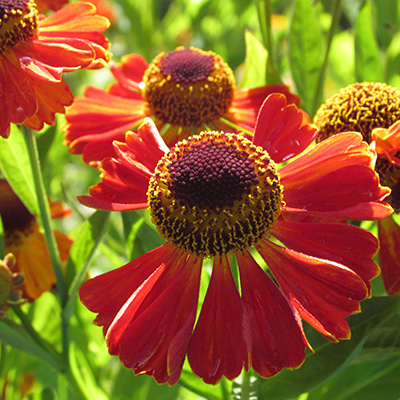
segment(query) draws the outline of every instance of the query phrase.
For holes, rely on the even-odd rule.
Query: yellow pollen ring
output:
[[[282,199],[282,188],[276,166],[264,149],[256,146],[246,139],[233,134],[218,132],[204,132],[178,143],[160,160],[150,181],[147,195],[152,220],[163,237],[188,253],[203,257],[213,257],[217,255],[229,254],[249,248],[255,244],[263,237],[267,235],[280,214]],[[248,159],[254,168],[256,178],[248,190],[243,193],[240,198],[225,206],[189,205],[183,201],[171,188],[172,181],[169,166],[176,160],[183,160],[182,156],[195,145],[201,145],[198,150],[201,154],[204,143],[209,143],[217,147],[223,147],[225,151],[239,151],[244,162]],[[215,192],[215,197],[224,194]]]
[[[161,53],[155,58],[146,71],[143,79],[144,85],[143,96],[155,117],[165,123],[187,127],[194,126],[199,127],[216,119],[228,111],[232,101],[235,87],[235,79],[232,71],[222,58],[211,51],[207,52],[191,47],[190,51],[207,57],[212,56],[214,60],[214,67],[206,78],[193,83],[175,82],[171,75],[164,76],[161,72],[162,64],[167,54]],[[178,47],[174,52],[178,53],[186,49]]]
[[[38,11],[35,2],[31,0],[25,1],[27,2],[21,1],[23,10],[17,8],[13,8],[13,3],[11,0],[9,7],[7,1],[3,1],[0,18],[0,54],[4,52],[7,47],[14,46],[21,42],[22,42],[33,36],[37,27],[38,17],[37,19]]]

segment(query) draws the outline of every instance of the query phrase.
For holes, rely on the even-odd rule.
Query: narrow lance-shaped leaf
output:
[[[355,25],[355,59],[356,77],[358,81],[383,82],[383,71],[381,57],[372,24],[372,17],[370,1],[366,1],[360,12]]]
[[[362,302],[362,313],[349,317],[349,323],[351,328],[352,334],[351,340],[344,340],[338,343],[332,343],[325,340],[319,345],[314,347],[315,353],[307,355],[305,363],[299,369],[291,371],[286,369],[273,378],[262,381],[261,387],[258,399],[261,400],[272,399],[276,400],[291,399],[313,389],[345,368],[354,357],[358,354],[365,342],[368,336],[376,330],[382,324],[399,310],[400,306],[400,298],[394,297],[376,297]],[[312,337],[319,334],[313,331],[308,336],[311,344],[313,344]]]
[[[39,214],[39,210],[32,172],[28,154],[24,138],[22,133],[15,125],[11,125],[11,133],[8,139],[0,138],[0,164],[2,172],[14,191],[31,213],[37,215]]]
[[[319,72],[322,62],[321,58],[323,47],[323,38],[319,26],[319,22],[316,13],[316,6],[313,6],[312,0],[297,0],[291,24],[289,36],[289,58],[291,69],[298,93],[302,100],[302,108],[311,115],[316,111],[312,109],[317,85]]]

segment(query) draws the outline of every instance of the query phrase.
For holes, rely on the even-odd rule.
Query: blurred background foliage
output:
[[[238,86],[254,87],[281,80],[302,98],[302,107],[312,117],[323,100],[344,86],[359,81],[382,81],[400,89],[400,0],[256,0],[252,2],[244,0],[107,0],[113,10],[114,20],[106,34],[112,45],[113,59],[118,62],[124,54],[139,53],[149,62],[161,51],[171,51],[178,46],[194,46],[220,54],[235,72]],[[307,335],[315,350],[314,354],[309,353],[303,367],[295,371],[284,371],[268,381],[251,374],[231,382],[223,379],[217,386],[206,385],[185,366],[181,379],[176,386],[158,385],[148,376],[134,377],[132,371],[124,368],[117,358],[108,355],[101,329],[92,324],[94,316],[78,302],[71,305],[72,368],[77,368],[82,379],[81,386],[88,399],[135,400],[192,400],[287,399],[310,400],[368,400],[400,398],[400,332],[399,299],[382,297],[362,302],[363,313],[349,318],[353,335],[352,339],[334,345],[306,326]],[[74,212],[71,218],[55,221],[55,227],[78,239],[76,259],[85,259],[92,275],[115,268],[161,244],[161,239],[153,227],[146,212],[112,213],[107,226],[105,216],[81,206],[75,197],[87,193],[88,187],[98,182],[98,171],[84,164],[79,157],[68,154],[60,127],[65,121],[61,114],[56,126],[45,129],[37,136],[46,185],[51,198],[64,201]],[[0,371],[1,387],[7,387],[0,397],[7,400],[24,399],[62,399],[55,389],[60,384],[57,372],[35,356],[34,346],[26,342],[26,346],[8,346],[16,331],[2,327]],[[34,328],[54,346],[60,347],[60,311],[57,299],[50,293],[45,293],[36,302],[24,306]],[[64,76],[75,95],[81,95],[85,86],[92,85],[105,88],[112,79],[111,72],[107,68],[97,71],[78,71]],[[373,293],[382,296],[383,292],[379,278],[373,282]],[[71,261],[66,271],[72,279],[79,266]],[[270,39],[265,24],[270,18]],[[374,230],[372,223],[364,223],[364,227]],[[105,230],[105,235],[100,245],[100,233]],[[205,271],[203,281],[209,279]]]

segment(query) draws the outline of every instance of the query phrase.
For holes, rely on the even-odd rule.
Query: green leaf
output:
[[[157,247],[163,244],[164,241],[158,232],[153,227],[146,218],[148,218],[148,212],[142,213],[138,211],[133,212],[125,211],[121,213],[122,216],[126,245],[128,252],[128,259],[132,260]]]
[[[345,368],[354,357],[359,353],[367,338],[371,334],[400,308],[400,298],[392,297],[379,297],[366,300],[362,303],[362,313],[352,316],[348,319],[352,332],[352,336],[351,340],[344,340],[338,343],[332,343],[325,340],[318,345],[314,346],[315,354],[307,354],[305,363],[298,370],[284,370],[275,377],[267,380],[263,380],[259,396],[259,400],[268,399],[280,400],[281,399],[290,399],[309,391],[321,384]],[[307,337],[313,345],[312,337],[320,336],[315,330]]]
[[[240,88],[251,88],[263,86],[268,84],[283,83],[277,71],[270,65],[268,52],[263,45],[250,31],[246,30],[245,35],[246,50],[245,67],[244,73],[239,85]]]
[[[317,89],[319,70],[322,64],[323,42],[315,7],[316,6],[312,6],[312,0],[297,0],[291,24],[289,36],[289,59],[292,73],[298,93],[302,100],[302,108],[311,115],[314,115],[313,105],[314,97]]]
[[[82,228],[71,249],[69,259],[67,265],[67,282],[69,285],[69,297],[67,305],[65,306],[64,313],[67,317],[72,315],[76,298],[80,287],[84,280],[91,261],[95,251],[101,240],[107,228],[110,213],[102,211],[96,211],[85,223]]]
[[[399,4],[398,0],[387,0],[383,1],[379,0],[373,0],[374,16],[376,19],[376,23],[377,35],[378,41],[381,47],[385,49],[389,46],[394,35],[399,29]]]
[[[226,398],[224,394],[226,390],[225,390],[223,385],[225,384],[226,380],[222,380],[216,385],[212,386],[205,383],[198,377],[197,377],[190,371],[183,369],[179,382],[179,384],[187,389],[192,392],[208,400],[222,400]]]
[[[31,338],[28,334],[22,327],[7,319],[2,319],[4,320],[0,320],[0,340],[5,343],[9,345],[33,356],[45,362],[56,369],[61,371],[62,367],[60,361],[52,356],[47,350]]]
[[[355,27],[355,59],[356,79],[359,81],[370,81],[383,82],[384,80],[381,57],[372,24],[372,17],[370,1],[366,1],[358,16]]]
[[[76,379],[76,383],[80,390],[80,391],[84,393],[86,399],[107,400],[108,396],[104,392],[96,381],[96,377],[92,370],[88,361],[84,353],[79,348],[74,345],[73,344],[70,348],[71,371]]]
[[[172,387],[157,384],[152,376],[143,375],[141,376],[134,376],[133,371],[130,369],[125,368],[121,365],[117,375],[113,379],[113,385],[110,397],[110,399],[117,400],[151,400],[155,399],[170,400],[174,400],[179,398],[179,384]]]
[[[24,138],[22,133],[16,126],[12,124],[10,137],[8,139],[0,138],[0,163],[1,169],[5,177],[10,184],[14,191],[32,214],[39,215],[39,209],[30,162]]]

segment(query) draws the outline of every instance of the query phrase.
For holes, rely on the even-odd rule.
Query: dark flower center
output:
[[[205,129],[205,125],[216,121],[227,112],[232,103],[235,85],[233,72],[221,57],[212,52],[207,52],[194,48],[179,48],[170,53],[162,53],[156,57],[146,70],[143,79],[144,84],[143,97],[147,101],[150,112],[162,123],[176,125],[180,127],[194,127]]]
[[[214,68],[214,58],[212,55],[208,55],[195,52],[186,48],[182,50],[176,50],[165,55],[161,62],[160,69],[161,74],[166,78],[170,76],[175,83],[192,84],[201,81],[206,80],[213,70]]]
[[[14,46],[21,42],[22,42],[33,36],[37,26],[37,16],[38,12],[35,3],[31,0],[0,0],[0,54],[4,52],[6,48]]]
[[[243,250],[255,244],[269,232],[279,215],[282,201],[282,190],[275,164],[265,150],[252,144],[252,142],[238,135],[220,132],[203,132],[178,143],[160,160],[150,181],[148,192],[148,200],[152,219],[162,236],[184,250],[202,257],[211,257]]]

